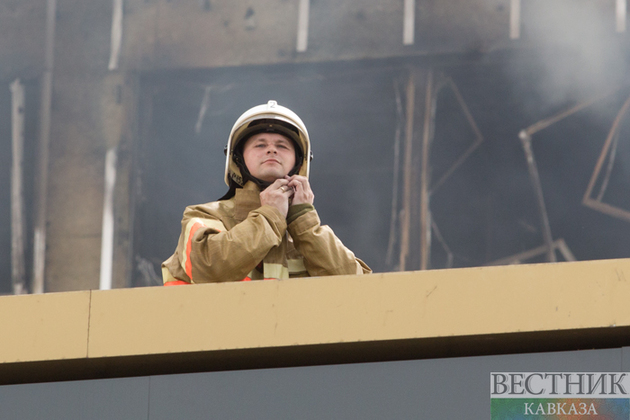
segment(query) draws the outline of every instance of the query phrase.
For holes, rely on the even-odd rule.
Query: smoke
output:
[[[533,78],[537,81],[533,97],[539,106],[552,106],[573,101],[585,100],[622,83],[624,75],[625,57],[623,42],[625,35],[617,32],[614,1],[604,2],[588,0],[524,0],[522,4],[521,37],[525,53],[512,69],[517,78]]]

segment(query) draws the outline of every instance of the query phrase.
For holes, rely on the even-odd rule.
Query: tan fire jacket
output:
[[[371,269],[342,244],[329,227],[320,225],[320,220],[314,208],[307,204],[291,206],[286,220],[277,209],[270,206],[261,206],[258,187],[249,181],[244,188],[238,190],[232,199],[187,207],[182,221],[182,229],[175,253],[161,265],[164,282],[179,280],[195,283],[237,281],[251,279],[300,277],[371,273]]]

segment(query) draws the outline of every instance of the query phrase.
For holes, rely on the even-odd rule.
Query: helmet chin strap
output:
[[[258,186],[261,192],[274,182],[265,181],[253,176],[246,167],[242,153],[242,147],[237,146],[234,150],[232,157],[233,161],[239,169],[241,176],[239,181],[237,181],[237,177],[232,174],[228,175],[229,190],[218,200],[228,200],[234,196],[236,190],[243,187],[246,182],[251,181]],[[302,166],[303,160],[303,156],[299,145],[295,144],[296,158],[296,164],[287,175],[290,176],[297,174]],[[239,143],[244,145],[244,140]],[[244,185],[239,185],[241,181]],[[225,151],[227,154],[227,145]]]
[[[259,188],[262,192],[263,191],[274,182],[265,181],[253,176],[249,171],[244,163],[242,159],[237,159],[236,163],[239,168],[240,169],[244,184],[248,181],[254,182]],[[293,168],[287,175],[291,176],[299,172],[301,164],[296,164]]]

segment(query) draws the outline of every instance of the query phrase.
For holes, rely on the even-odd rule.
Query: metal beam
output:
[[[100,284],[100,290],[108,290],[112,288],[112,275],[115,225],[113,212],[114,208],[114,190],[116,179],[116,173],[117,151],[115,147],[108,150],[106,154],[105,165],[105,174],[104,178],[105,182],[104,196],[102,234],[101,251]]]
[[[409,253],[410,241],[411,203],[412,187],[412,167],[413,137],[415,106],[415,69],[410,69],[406,92],[406,116],[405,139],[403,171],[403,201],[402,218],[400,226],[401,230],[401,244],[399,266],[399,270],[404,271],[406,267],[406,261]]]
[[[121,53],[121,49],[123,32],[123,11],[124,7],[123,0],[113,0],[112,28],[111,31],[111,41],[110,58],[108,68],[108,70],[118,70]]]
[[[25,93],[24,86],[18,78],[10,86],[12,97],[12,159],[11,182],[11,231],[12,235],[11,260],[13,293],[19,295],[27,292],[25,269],[25,234],[24,211],[23,171],[24,155],[24,133],[25,123],[24,119],[25,105]]]
[[[510,7],[510,39],[520,39],[521,14],[521,0],[511,0]]]
[[[298,18],[297,41],[296,48],[297,52],[306,52],[308,45],[308,30],[309,22],[310,0],[300,0],[299,5],[298,14]]]
[[[404,11],[403,34],[403,45],[413,45],[415,41],[415,0],[404,0]]]
[[[56,15],[57,5],[56,0],[47,0],[45,50],[44,71],[42,76],[40,126],[38,153],[37,178],[35,184],[36,193],[35,206],[37,212],[34,225],[34,252],[32,293],[44,293],[46,246],[46,231],[48,180],[48,167],[51,119],[52,87],[54,60],[54,48]]]
[[[627,0],[616,0],[616,28],[617,32],[621,33],[626,31],[627,4]]]
[[[549,219],[544,200],[540,178],[536,163],[531,146],[531,138],[524,129],[519,135],[525,154],[529,173],[537,200],[538,207],[541,219],[543,237],[547,250],[547,258],[549,262],[556,262],[555,249],[553,245],[553,239],[550,227]]]
[[[424,111],[424,117],[421,170],[420,201],[420,269],[425,270],[429,268],[429,264],[431,243],[431,230],[430,195],[429,189],[430,185],[430,147],[433,139],[435,119],[435,106],[433,76],[433,71],[429,70],[427,78]]]

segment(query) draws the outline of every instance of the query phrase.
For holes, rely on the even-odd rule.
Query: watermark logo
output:
[[[492,372],[490,378],[491,420],[538,419],[590,419],[607,420],[630,419],[630,373],[624,372],[567,372]]]

